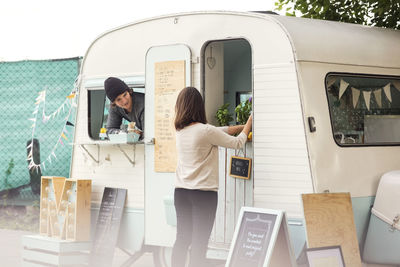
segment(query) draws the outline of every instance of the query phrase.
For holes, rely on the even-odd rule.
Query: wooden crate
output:
[[[64,177],[47,177],[43,176],[41,182],[40,215],[40,225],[39,234],[62,239],[80,241],[86,241],[90,239],[90,214],[91,192],[91,180],[75,179],[67,179]]]
[[[80,267],[89,266],[90,250],[91,246],[90,242],[72,241],[56,239],[54,238],[36,235],[27,235],[22,237],[22,241],[21,266],[26,267],[52,266],[56,267]]]

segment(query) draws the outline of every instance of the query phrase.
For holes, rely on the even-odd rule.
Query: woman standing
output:
[[[175,108],[176,114],[175,120],[176,136],[176,142],[178,158],[176,173],[174,201],[177,217],[177,233],[172,255],[172,267],[185,267],[187,253],[190,246],[190,267],[199,266],[209,266],[206,262],[206,255],[209,239],[215,218],[217,204],[218,178],[218,146],[237,149],[242,148],[252,127],[252,115],[245,125],[218,127],[207,124],[204,103],[199,91],[192,87],[185,87],[178,96]],[[237,137],[231,135],[241,132]]]

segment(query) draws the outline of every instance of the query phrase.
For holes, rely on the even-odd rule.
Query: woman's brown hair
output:
[[[194,122],[199,122],[205,124],[207,123],[203,98],[197,89],[193,87],[185,87],[178,95],[175,107],[175,126],[176,130],[180,130],[184,128],[190,124]]]

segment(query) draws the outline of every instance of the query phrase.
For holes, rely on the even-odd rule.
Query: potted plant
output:
[[[237,117],[237,123],[241,125],[245,124],[247,121],[251,113],[252,109],[252,98],[250,97],[249,99],[245,101],[240,103],[235,109],[235,110]]]
[[[229,113],[228,108],[230,103],[225,103],[227,104],[223,104],[217,111],[215,116],[220,126],[228,126],[231,121],[233,121],[233,118],[231,114]]]

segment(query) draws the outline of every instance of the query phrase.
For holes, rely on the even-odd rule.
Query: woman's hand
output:
[[[252,115],[250,115],[245,125],[244,126],[242,133],[243,131],[246,135],[247,137],[252,128]]]

